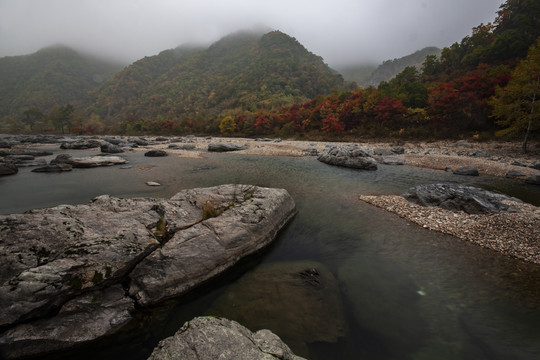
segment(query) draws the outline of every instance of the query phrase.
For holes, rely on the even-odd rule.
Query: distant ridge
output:
[[[276,108],[281,106],[304,102],[320,94],[325,94],[344,85],[344,79],[324,63],[322,58],[309,52],[295,39],[279,31],[262,34],[256,32],[242,31],[224,37],[207,48],[180,48],[164,51],[157,55],[141,59],[112,77],[94,92],[88,111],[99,114],[102,118],[121,120],[127,116],[134,117],[154,118],[158,116],[179,120],[213,116],[226,111],[254,111],[259,108]]]
[[[399,58],[385,61],[377,67],[363,65],[345,67],[339,70],[347,81],[353,81],[364,87],[373,86],[377,87],[380,82],[389,80],[402,71],[408,66],[416,66],[419,70],[427,55],[433,55],[440,56],[442,50],[436,47],[427,47],[409,55]]]
[[[98,86],[113,74],[122,68],[122,65],[79,53],[71,48],[63,45],[53,45],[44,48],[30,55],[12,56],[0,58],[0,116],[11,115],[19,116],[27,109],[35,107],[44,112],[49,111],[53,106],[66,104],[81,105],[90,91]]]

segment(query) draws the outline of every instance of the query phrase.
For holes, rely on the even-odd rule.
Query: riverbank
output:
[[[510,170],[521,171],[523,179],[536,174],[540,174],[540,170],[525,166],[540,162],[540,148],[532,146],[528,154],[521,153],[521,144],[516,142],[477,142],[455,141],[438,141],[434,142],[409,142],[397,145],[403,147],[404,152],[401,156],[405,158],[407,165],[439,170],[454,169],[465,166],[473,166],[479,169],[479,175],[486,175],[504,177]],[[159,149],[165,149],[170,153],[182,157],[203,158],[209,143],[220,142],[246,146],[245,150],[237,151],[244,154],[274,156],[308,156],[314,150],[320,153],[329,142],[315,141],[235,138],[224,138],[216,137],[206,138],[196,137],[191,139],[194,148],[190,150],[170,149],[168,142],[153,144],[148,147]],[[356,142],[371,150],[379,148],[388,149],[396,146],[395,142],[382,142],[366,141],[368,142]],[[332,144],[348,144],[344,142],[332,142]]]
[[[508,202],[508,204],[517,207],[521,212],[509,212],[493,214],[468,214],[464,212],[454,212],[435,207],[426,207],[412,203],[400,196],[395,195],[385,196],[361,196],[360,200],[390,212],[394,213],[407,220],[427,229],[451,235],[456,237],[516,258],[530,262],[540,264],[540,208],[526,203],[516,202]]]

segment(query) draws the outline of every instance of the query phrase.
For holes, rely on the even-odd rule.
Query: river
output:
[[[277,241],[263,254],[243,263],[234,270],[198,290],[195,294],[154,308],[141,310],[132,325],[120,334],[82,349],[52,357],[50,359],[116,359],[120,358],[145,359],[160,339],[174,334],[185,321],[200,315],[223,316],[240,322],[252,330],[269,328],[284,339],[298,356],[316,359],[540,359],[540,267],[510,258],[455,238],[426,230],[384,211],[359,201],[357,194],[400,194],[411,186],[444,181],[452,181],[500,191],[540,206],[540,192],[536,186],[490,177],[464,177],[445,172],[404,166],[380,166],[378,171],[361,171],[330,166],[319,162],[313,157],[269,157],[234,154],[204,154],[205,159],[193,159],[170,156],[163,158],[145,158],[141,152],[124,154],[132,167],[124,170],[119,167],[84,169],[58,174],[34,173],[23,167],[17,175],[0,178],[0,213],[21,212],[32,208],[66,204],[87,203],[92,197],[103,194],[125,197],[169,197],[182,189],[232,183],[285,188],[291,193],[298,207],[298,214],[279,235]],[[314,268],[320,276],[320,284],[300,288],[286,285],[287,274]],[[162,186],[153,188],[145,185],[146,180],[159,182]],[[54,146],[43,146],[57,154],[63,152]],[[93,151],[82,151],[76,154],[89,154]]]

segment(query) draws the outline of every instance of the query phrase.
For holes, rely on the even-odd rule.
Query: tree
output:
[[[236,129],[236,125],[235,120],[231,117],[233,116],[226,116],[221,121],[219,126],[221,134],[226,135],[231,135]]]
[[[527,152],[527,145],[532,133],[539,130],[540,126],[540,113],[537,108],[540,94],[540,38],[538,38],[536,45],[531,46],[529,51],[525,59],[521,60],[512,73],[512,77],[506,87],[502,88],[497,88],[495,96],[491,99],[490,103],[493,107],[493,116],[498,119],[498,124],[507,127],[496,134],[503,136],[511,136],[525,133],[522,148],[523,152]]]
[[[26,110],[23,112],[24,117],[22,121],[30,127],[30,130],[33,130],[34,125],[38,122],[42,121],[44,119],[44,115],[38,108],[34,107],[31,108]]]

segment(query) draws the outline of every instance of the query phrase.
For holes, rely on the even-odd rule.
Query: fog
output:
[[[271,0],[27,0],[0,0],[0,57],[33,53],[43,47],[55,44],[64,44],[80,50],[129,63],[145,56],[150,56],[185,43],[208,44],[231,32],[262,26],[282,31],[294,37],[310,51],[321,56],[332,66],[359,63],[376,63],[406,55],[427,46],[448,46],[470,34],[473,26],[493,21],[503,0]]]

